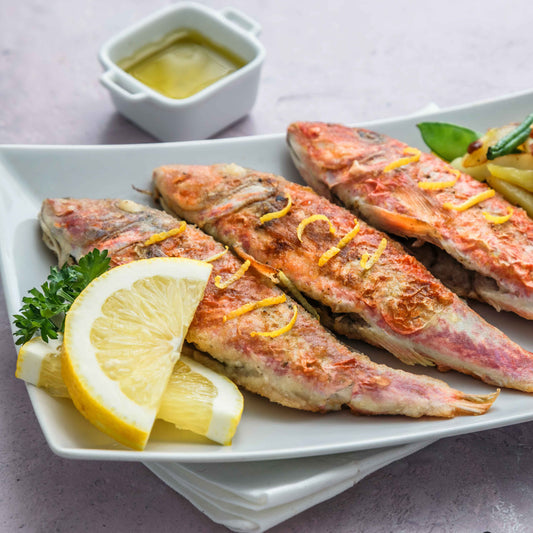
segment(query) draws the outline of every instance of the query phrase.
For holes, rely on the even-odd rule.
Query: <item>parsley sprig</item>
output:
[[[18,338],[15,344],[22,344],[29,341],[38,331],[45,342],[51,339],[57,339],[59,333],[63,332],[65,315],[76,298],[89,283],[108,269],[109,265],[109,258],[106,250],[100,252],[97,248],[80,258],[78,265],[65,265],[61,268],[51,267],[47,281],[39,288],[34,288],[29,291],[29,295],[23,298],[23,304],[18,314],[14,316],[14,325],[19,329],[13,334]]]

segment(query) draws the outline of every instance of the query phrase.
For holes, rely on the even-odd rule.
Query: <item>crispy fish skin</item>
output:
[[[354,210],[377,228],[399,235],[410,237],[438,246],[475,274],[472,278],[472,290],[462,293],[487,302],[498,310],[508,310],[528,319],[533,319],[533,222],[522,209],[514,206],[511,218],[503,224],[495,224],[486,219],[482,212],[498,215],[506,215],[511,206],[499,193],[462,212],[447,208],[444,204],[448,203],[457,206],[481,193],[489,191],[489,187],[466,174],[460,174],[455,184],[441,189],[427,190],[419,187],[418,182],[444,182],[454,180],[457,176],[450,166],[432,154],[421,153],[419,159],[386,172],[387,165],[405,156],[406,144],[386,136],[368,130],[318,122],[297,122],[289,125],[287,139],[293,160],[305,180],[321,194],[338,200],[348,208]]]
[[[250,312],[225,322],[224,315],[246,303],[282,294],[276,286],[252,269],[224,290],[217,288],[213,280],[217,274],[224,280],[238,270],[242,262],[229,251],[213,262],[213,272],[187,335],[187,340],[222,363],[225,373],[247,389],[288,407],[321,412],[337,410],[346,405],[356,414],[399,414],[415,417],[425,416],[452,417],[459,414],[483,414],[491,405],[498,394],[469,395],[453,389],[440,380],[412,374],[373,363],[368,357],[349,349],[323,328],[320,323],[299,307],[295,325],[290,331],[276,338],[252,337],[249,332],[275,330],[291,320],[292,301]],[[145,241],[153,235],[179,227],[180,222],[164,212],[124,200],[94,200],[48,199],[43,202],[40,218],[45,243],[65,261],[70,255],[76,260],[92,249],[108,250],[112,267],[145,257],[176,256],[205,260],[224,251],[224,247],[196,227],[188,225],[184,232],[147,246]]]
[[[389,239],[382,255],[370,270],[364,271],[360,263],[363,253],[372,255],[385,235],[361,221],[359,232],[351,242],[323,266],[318,265],[318,258],[354,227],[354,216],[347,210],[330,202],[310,189],[288,181],[281,177],[247,169],[232,164],[205,166],[170,165],[158,168],[153,173],[154,186],[168,209],[192,223],[196,224],[219,240],[275,269],[283,270],[300,291],[336,312],[362,318],[363,326],[358,325],[354,335],[385,348],[407,364],[437,365],[441,370],[453,369],[476,376],[488,383],[533,392],[533,356],[485,321],[427,271],[423,265],[406,253],[401,246]],[[315,214],[326,215],[338,231],[334,237],[325,222],[316,222],[307,226],[301,243],[297,236],[297,229],[301,221]],[[267,213],[281,210],[287,203],[289,194],[293,204],[286,216],[261,224],[260,217]],[[351,323],[342,320],[334,323],[340,333],[350,333]]]

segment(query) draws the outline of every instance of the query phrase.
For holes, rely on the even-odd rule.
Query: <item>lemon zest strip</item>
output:
[[[165,232],[161,232],[153,235],[149,238],[143,243],[144,246],[148,246],[165,240],[171,237],[179,234],[185,231],[186,227],[186,222],[182,221],[179,227],[170,230]]]
[[[356,236],[360,229],[360,225],[358,220],[354,219],[355,224],[354,228],[347,233],[344,237],[342,237],[338,243],[330,248],[325,252],[322,255],[319,259],[318,264],[320,267],[327,263],[330,259],[336,255]]]
[[[403,150],[403,154],[409,157],[403,157],[389,163],[383,170],[383,172],[388,172],[395,169],[406,165],[410,163],[419,161],[421,154],[420,150],[413,147],[407,147]]]
[[[483,216],[484,216],[487,221],[496,224],[502,224],[508,221],[511,217],[514,212],[513,208],[509,206],[507,208],[507,215],[501,215],[501,216],[490,214],[490,213],[486,211],[482,211]]]
[[[224,255],[225,255],[228,250],[228,246],[225,246],[225,248],[223,251],[216,254],[208,258],[203,260],[205,262],[210,263],[218,259]]]
[[[289,211],[292,205],[292,201],[291,197],[289,193],[287,193],[287,204],[282,210],[268,213],[260,217],[260,223],[263,224],[271,220],[281,218],[286,215]]]
[[[262,300],[251,302],[240,307],[230,312],[222,318],[225,323],[228,320],[232,319],[259,308],[264,307],[276,305],[282,303],[286,302],[286,296],[287,295],[283,294],[278,296],[272,297],[268,297]]]
[[[434,190],[446,188],[450,187],[455,185],[462,173],[457,169],[450,166],[447,170],[451,173],[455,175],[455,179],[445,181],[429,182],[418,182],[418,187],[425,190]]]
[[[249,260],[246,260],[235,273],[222,283],[220,275],[215,276],[214,283],[217,288],[221,289],[225,289],[233,283],[242,277],[248,269],[251,263]]]
[[[469,208],[481,202],[494,196],[495,192],[493,189],[489,189],[478,194],[474,196],[468,200],[457,206],[456,206],[449,202],[444,203],[443,207],[454,210],[459,211],[464,211]]]
[[[331,258],[338,254],[341,250],[336,246],[332,246],[332,247],[322,254],[318,261],[318,266],[322,266],[328,262]]]
[[[358,220],[354,218],[355,227],[351,230],[338,242],[337,247],[338,248],[342,250],[358,233],[360,229],[360,225]]]
[[[452,173],[458,178],[461,176],[461,172],[457,169],[453,167],[449,167],[448,170]]]
[[[377,249],[372,256],[365,252],[361,258],[360,264],[363,270],[367,271],[377,262],[384,251],[387,245],[387,239],[383,237]]]
[[[451,187],[456,184],[458,179],[457,177],[454,179],[446,181],[426,182],[418,182],[418,187],[425,190],[436,190]]]
[[[299,240],[302,241],[302,236],[305,229],[310,223],[321,220],[328,222],[329,226],[329,232],[333,235],[335,235],[336,231],[335,227],[327,216],[322,214],[314,214],[302,220],[299,224],[297,230],[297,235]]]
[[[274,338],[279,336],[289,331],[294,325],[296,321],[297,317],[297,305],[293,303],[293,315],[290,321],[283,327],[273,331],[267,332],[256,332],[254,331],[249,334],[253,337],[260,336]]]

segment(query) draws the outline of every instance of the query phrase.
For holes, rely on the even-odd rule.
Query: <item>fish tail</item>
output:
[[[468,394],[464,393],[458,398],[454,402],[455,411],[454,415],[477,415],[484,414],[493,404],[500,393],[500,389],[498,389],[494,392],[489,394]]]

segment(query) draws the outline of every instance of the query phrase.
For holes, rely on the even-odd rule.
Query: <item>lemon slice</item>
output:
[[[123,444],[141,451],[145,447],[166,387],[175,364],[179,357],[185,335],[203,294],[212,268],[211,264],[183,258],[154,258],[136,261],[114,268],[91,282],[76,299],[66,316],[62,356],[62,375],[74,404],[83,415],[98,428]]]
[[[157,417],[174,425],[178,428],[194,432],[224,445],[230,444],[242,415],[243,407],[243,397],[236,385],[227,378],[193,360],[189,357],[182,355],[174,368],[162,398]],[[16,377],[43,389],[51,395],[57,397],[69,397],[68,391],[61,376],[61,338],[44,342],[41,337],[34,337],[20,348],[17,361]]]

